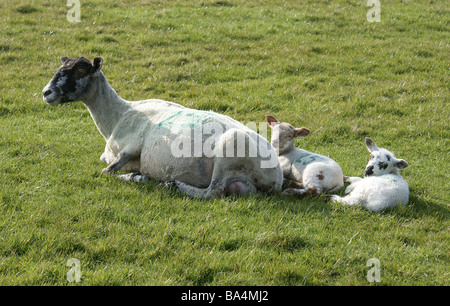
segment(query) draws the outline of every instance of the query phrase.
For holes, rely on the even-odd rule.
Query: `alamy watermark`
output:
[[[372,268],[368,270],[366,277],[368,281],[372,283],[375,282],[380,282],[381,280],[381,268],[380,261],[376,258],[370,258],[367,262],[366,266],[370,267]]]
[[[66,266],[71,267],[72,267],[67,273],[67,281],[72,283],[73,282],[80,282],[81,280],[81,267],[80,260],[76,258],[71,258],[67,260]]]
[[[250,130],[241,130],[217,121],[202,122],[202,116],[196,116],[193,114],[189,113],[182,116],[186,117],[190,116],[190,120],[184,118],[183,124],[170,126],[171,131],[173,135],[179,135],[171,143],[171,152],[173,156],[177,158],[186,157],[238,157],[260,158],[260,168],[272,168],[277,166],[278,162],[277,154],[267,140],[267,122],[259,122],[258,127],[256,122],[250,122],[245,125]],[[256,132],[259,126],[259,133]]]
[[[67,12],[67,20],[72,23],[80,22],[81,20],[81,4],[79,0],[68,0],[67,2],[67,6],[72,8]]]
[[[367,0],[367,6],[371,7],[368,11],[366,15],[367,17],[367,21],[370,22],[380,22],[381,20],[381,7],[380,0]]]
[[[367,0],[367,6],[371,8],[367,12],[366,16],[368,22],[381,22],[381,5],[380,0]],[[80,0],[67,0],[67,6],[72,8],[67,12],[67,20],[72,23],[81,22],[81,5]]]

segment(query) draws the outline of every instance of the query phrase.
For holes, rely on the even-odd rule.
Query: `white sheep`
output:
[[[278,151],[280,165],[282,169],[285,180],[293,182],[296,188],[289,188],[283,191],[283,195],[295,195],[318,194],[326,192],[336,192],[344,186],[344,177],[341,167],[333,160],[325,156],[300,149],[294,147],[296,137],[306,137],[311,132],[306,128],[295,128],[290,124],[286,122],[280,122],[273,116],[267,114],[266,119],[269,125],[272,129],[271,144]]]
[[[44,100],[51,105],[82,100],[87,107],[98,129],[106,141],[106,148],[100,159],[109,164],[102,172],[107,173],[114,173],[119,170],[139,172],[135,173],[116,175],[121,179],[147,183],[150,177],[175,185],[182,193],[195,197],[218,197],[234,193],[243,194],[254,192],[274,192],[281,189],[283,178],[276,154],[266,139],[239,122],[227,116],[212,112],[190,109],[176,103],[153,99],[133,102],[122,99],[109,84],[101,69],[103,60],[97,56],[92,62],[82,57],[73,59],[61,57],[62,65],[43,90]],[[235,141],[239,147],[234,148]]]
[[[338,202],[349,205],[362,205],[364,208],[374,212],[378,212],[388,208],[396,207],[398,204],[405,205],[409,202],[409,188],[407,183],[399,173],[399,170],[407,167],[408,163],[402,159],[396,159],[392,153],[385,149],[377,147],[373,140],[367,137],[365,140],[366,147],[370,153],[370,159],[364,171],[364,179],[359,177],[346,177],[345,181],[351,183],[345,190],[346,197],[342,197],[335,195],[331,195],[331,201]]]

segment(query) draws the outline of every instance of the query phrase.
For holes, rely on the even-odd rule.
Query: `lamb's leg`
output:
[[[334,187],[327,191],[329,193],[334,193],[339,191],[342,187],[341,185],[338,185]]]
[[[362,178],[358,177],[354,177],[344,176],[344,182],[351,183],[352,183],[362,180]]]
[[[282,194],[283,195],[294,195],[298,196],[315,195],[322,193],[322,190],[316,187],[308,187],[310,188],[303,189],[293,188],[289,188],[283,191]]]
[[[360,204],[360,199],[356,197],[350,196],[341,197],[337,195],[332,195],[328,198],[333,202],[336,203],[340,203],[352,206],[352,205],[356,205]]]
[[[362,181],[362,178],[356,177],[352,177],[344,181],[349,182],[351,183],[349,184],[345,190],[345,194],[348,195],[355,189],[358,184],[358,182]]]
[[[297,181],[288,179],[284,179],[283,182],[283,187],[286,187],[284,186],[291,188],[300,189],[304,189],[304,188],[303,184]]]

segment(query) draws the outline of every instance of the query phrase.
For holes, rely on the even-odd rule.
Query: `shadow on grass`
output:
[[[428,217],[432,217],[437,220],[442,221],[448,221],[450,215],[450,211],[448,208],[438,204],[432,201],[428,201],[416,195],[418,192],[414,189],[410,189],[410,194],[409,201],[408,205],[404,206],[399,206],[395,208],[384,211],[383,214],[395,215],[400,218],[407,218],[420,219],[426,216]]]
[[[283,196],[279,193],[273,195],[255,194],[243,196],[230,196],[219,199],[204,199],[192,198],[181,193],[175,189],[158,186],[161,182],[153,178],[148,184],[128,183],[134,185],[136,190],[146,194],[151,194],[157,198],[165,201],[169,196],[175,200],[179,200],[183,199],[191,201],[198,201],[204,203],[209,203],[212,201],[226,202],[233,203],[242,201],[251,202],[252,204],[248,209],[260,211],[269,209],[275,211],[285,211],[297,214],[320,214],[324,216],[329,216],[342,207],[345,210],[364,210],[359,206],[350,207],[338,204],[333,204],[327,200],[327,194],[323,194],[318,196],[306,196],[302,197],[290,196]],[[425,216],[432,217],[438,220],[445,221],[449,219],[450,213],[449,209],[432,201],[428,201],[417,195],[421,192],[412,188],[410,190],[410,197],[408,205],[395,207],[381,212],[371,214],[388,215],[394,215],[400,218],[410,218],[419,219]],[[345,186],[338,194],[344,196]]]
[[[272,195],[258,194],[254,194],[242,196],[234,195],[229,196],[218,199],[203,199],[191,197],[183,194],[174,188],[169,188],[161,186],[157,186],[162,182],[152,178],[148,184],[142,184],[131,182],[122,182],[120,183],[133,184],[135,189],[135,190],[153,196],[157,199],[166,200],[169,196],[175,200],[186,200],[205,203],[210,203],[211,201],[226,202],[232,203],[244,201],[253,203],[249,209],[254,209],[259,211],[269,209],[285,211],[296,213],[308,213],[306,212],[320,213],[328,215],[332,213],[335,209],[327,200],[326,195],[298,197],[294,196],[283,196],[279,193]]]

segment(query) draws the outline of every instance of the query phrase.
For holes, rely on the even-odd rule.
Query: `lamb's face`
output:
[[[393,154],[387,150],[382,148],[378,148],[374,142],[370,138],[366,138],[366,146],[370,153],[370,159],[368,163],[364,172],[364,177],[373,176],[378,176],[386,174],[394,174],[398,173],[398,170],[406,168],[408,165],[408,163],[402,159],[395,158]]]
[[[88,91],[90,82],[93,77],[97,76],[100,70],[102,62],[102,58],[95,58],[93,63],[82,57],[72,59],[65,57],[61,57],[62,66],[57,71],[53,77],[43,90],[43,98],[49,105],[57,105],[63,103],[77,101],[81,100],[84,94]]]
[[[273,147],[282,151],[294,146],[295,140],[295,131],[293,127],[293,126],[288,123],[283,122],[275,126],[272,130],[271,143]]]
[[[368,163],[364,172],[364,176],[377,176],[390,173],[396,173],[397,171],[394,166],[393,160],[395,160],[394,156],[389,151],[382,149],[378,150],[380,151],[375,151],[370,154],[370,159]]]
[[[294,148],[295,142],[296,137],[303,137],[307,136],[310,132],[307,128],[295,128],[290,124],[286,122],[278,122],[273,116],[267,115],[266,119],[272,129],[271,136],[271,144],[280,154]]]

